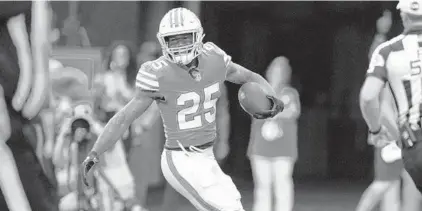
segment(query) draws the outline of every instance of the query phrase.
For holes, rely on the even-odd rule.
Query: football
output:
[[[238,95],[238,99],[241,106],[246,112],[252,115],[258,113],[265,111],[267,111],[271,109],[271,100],[266,97],[266,93],[262,87],[257,83],[253,82],[249,82],[242,85],[239,90]]]

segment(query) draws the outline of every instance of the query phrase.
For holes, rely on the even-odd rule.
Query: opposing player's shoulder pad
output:
[[[370,63],[367,71],[367,75],[377,77],[385,81],[387,80],[386,63],[389,55],[393,50],[398,43],[400,43],[404,36],[400,35],[381,44],[375,49],[371,57]]]
[[[208,42],[203,45],[204,53],[210,55],[214,54],[222,58],[226,67],[230,64],[231,60],[231,56],[227,55],[224,51],[215,44],[211,42]]]
[[[403,39],[403,35],[400,35],[379,45],[374,51],[372,54],[368,70],[368,74],[370,74],[376,70],[376,67],[384,68],[387,61],[389,55],[393,49],[395,45]]]
[[[162,67],[168,65],[165,61],[161,60],[154,60],[156,61],[152,61],[144,63],[140,68],[136,77],[136,87],[141,90],[143,91],[150,92],[157,92],[159,89],[159,83],[158,81]]]

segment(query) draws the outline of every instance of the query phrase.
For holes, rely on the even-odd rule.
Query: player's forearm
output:
[[[260,84],[266,92],[267,93],[270,95],[275,96],[276,94],[274,90],[270,84],[260,75],[256,73],[251,72],[251,74],[248,81],[246,82],[254,82]]]
[[[231,62],[228,67],[228,69],[227,80],[233,83],[240,84],[242,84],[250,82],[254,82],[260,84],[266,92],[270,95],[276,96],[275,95],[275,93],[272,87],[262,76],[247,69],[242,66],[235,63]]]
[[[379,130],[381,126],[380,123],[380,104],[379,99],[376,98],[372,99],[363,99],[361,98],[360,102],[360,106],[362,113],[363,116],[368,126],[370,131],[375,132]]]
[[[103,131],[98,138],[91,151],[93,151],[100,155],[102,154],[114,145],[121,137],[124,133],[129,127],[132,122],[131,120],[123,109],[113,116],[113,118],[108,122]]]

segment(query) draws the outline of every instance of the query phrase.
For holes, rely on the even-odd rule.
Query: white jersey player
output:
[[[386,140],[391,140],[391,136],[386,128],[380,123],[380,106],[379,97],[384,86],[386,85],[390,88],[398,114],[397,121],[400,130],[403,159],[406,171],[410,174],[419,190],[422,191],[422,151],[422,145],[418,143],[422,140],[422,132],[421,128],[422,112],[422,0],[404,0],[399,2],[397,7],[401,12],[402,19],[405,30],[402,34],[380,45],[373,53],[367,73],[367,77],[362,88],[360,100],[361,108],[364,117],[369,127],[370,133],[370,138],[374,145],[380,147],[387,144]]]

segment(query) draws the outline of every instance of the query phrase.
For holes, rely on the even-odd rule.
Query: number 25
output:
[[[177,99],[177,105],[184,106],[189,101],[193,102],[193,105],[187,108],[180,110],[177,115],[177,120],[180,130],[196,128],[202,126],[202,116],[199,114],[194,116],[192,120],[187,120],[187,116],[197,113],[201,104],[201,97],[198,93],[194,92],[185,93],[180,95]],[[215,122],[216,108],[216,103],[218,98],[212,99],[212,95],[219,91],[219,82],[207,87],[203,91],[205,98],[202,104],[204,110],[211,109],[211,110],[205,113],[205,120],[209,123]]]

